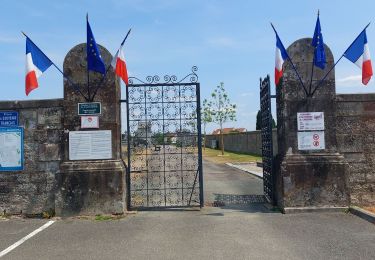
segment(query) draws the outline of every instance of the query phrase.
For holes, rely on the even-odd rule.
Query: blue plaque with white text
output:
[[[17,127],[18,125],[18,117],[19,119],[18,112],[16,111],[0,111],[0,127]]]

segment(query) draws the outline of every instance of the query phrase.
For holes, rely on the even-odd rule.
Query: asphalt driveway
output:
[[[284,215],[278,212],[267,210],[262,203],[230,203],[217,207],[204,207],[203,209],[147,211],[130,214],[119,220],[100,221],[76,219],[57,220],[50,226],[24,242],[5,255],[2,259],[375,259],[375,225],[347,213],[305,213]],[[261,180],[250,178],[248,186],[244,184],[247,175],[234,169],[228,176],[229,169],[223,165],[212,165],[205,163],[206,198],[218,198],[212,194],[255,195],[261,191],[257,184],[261,184]],[[0,252],[47,222],[46,220],[26,219],[12,219],[8,220],[0,220]],[[238,190],[235,189],[236,183],[240,184]],[[254,189],[249,187],[250,183],[254,184]],[[220,183],[219,179],[225,183]]]

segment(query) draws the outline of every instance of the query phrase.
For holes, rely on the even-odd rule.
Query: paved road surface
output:
[[[206,207],[201,209],[166,211],[145,211],[130,215],[120,220],[99,222],[91,220],[83,220],[73,219],[59,220],[6,255],[3,259],[315,259],[375,259],[375,226],[353,215],[344,213],[313,213],[284,215],[277,212],[267,211],[260,203],[251,205],[227,205],[223,207]],[[259,180],[253,179],[244,185],[246,177],[242,172],[232,171],[225,166],[218,166],[206,163],[205,167],[207,194],[220,192],[241,195],[260,193]],[[4,249],[33,230],[44,224],[46,220],[27,220],[0,221],[0,252]],[[252,182],[254,189],[248,187]]]
[[[216,201],[225,195],[234,195],[238,196],[257,197],[263,195],[263,180],[243,171],[228,166],[224,164],[217,164],[206,161],[204,161],[204,191],[206,204],[210,204],[215,201]]]

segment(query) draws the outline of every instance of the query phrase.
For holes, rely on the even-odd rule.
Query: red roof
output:
[[[223,128],[223,134],[235,133],[240,132],[238,133],[246,132],[246,128],[237,128],[231,127],[233,128]],[[213,136],[214,135],[220,134],[221,130],[222,129],[217,129],[212,132]]]

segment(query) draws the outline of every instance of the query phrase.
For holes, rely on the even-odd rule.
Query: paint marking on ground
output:
[[[49,221],[42,226],[32,232],[18,241],[13,244],[4,250],[0,252],[0,258],[4,256],[16,248],[29,239],[45,229],[54,223],[56,221],[51,221],[53,220]]]

